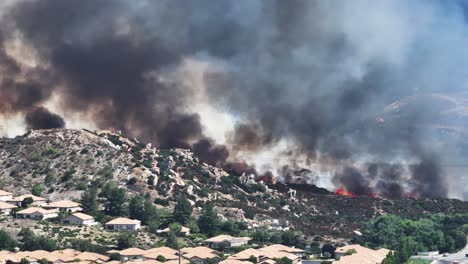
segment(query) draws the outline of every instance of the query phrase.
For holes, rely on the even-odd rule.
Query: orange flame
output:
[[[365,196],[363,195],[358,195],[352,192],[346,191],[343,187],[339,187],[341,188],[337,189],[336,194],[342,196],[348,197],[352,197]],[[375,198],[378,196],[375,193],[371,192],[365,195],[366,196],[373,198]]]

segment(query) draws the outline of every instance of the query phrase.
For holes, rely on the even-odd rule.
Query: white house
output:
[[[125,218],[117,218],[115,219],[110,221],[106,223],[105,222],[105,227],[107,230],[126,231],[135,231],[141,228],[141,222],[138,220],[131,219]]]
[[[191,235],[190,234],[190,229],[188,227],[182,226],[181,225],[180,231],[179,233],[185,236]],[[160,234],[167,234],[171,232],[172,230],[168,227],[166,228],[161,230],[157,230],[157,233]]]
[[[62,201],[58,201],[47,203],[49,204],[42,205],[43,208],[48,209],[58,209],[59,211],[66,212],[74,212],[81,211],[82,209],[80,204],[69,200],[60,200]]]
[[[23,200],[27,198],[31,198],[33,201],[32,205],[36,205],[40,206],[45,204],[46,203],[46,199],[41,197],[35,196],[31,194],[26,194],[16,197],[12,198],[7,200],[7,204],[8,203],[15,205],[19,207],[23,201]]]
[[[17,208],[17,206],[7,203],[0,201],[0,214],[2,215],[6,215],[11,214],[9,213],[13,210],[11,209]]]
[[[1,190],[0,191],[0,201],[6,202],[7,201],[13,198],[13,197],[12,193]]]
[[[94,218],[94,217],[91,216],[83,213],[75,213],[65,218],[63,222],[66,224],[74,225],[78,225],[89,226],[96,225],[97,223]]]
[[[50,210],[48,210],[41,208],[35,207],[31,207],[26,209],[16,212],[16,216],[17,218],[28,219],[43,220],[51,218],[54,218],[58,216],[58,210],[54,209]]]
[[[252,239],[248,237],[235,237],[228,235],[220,235],[208,239],[204,241],[208,245],[213,248],[222,248],[239,247],[248,244],[248,242]]]

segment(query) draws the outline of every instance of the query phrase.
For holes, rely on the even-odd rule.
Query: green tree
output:
[[[108,215],[115,216],[122,216],[126,215],[127,211],[127,208],[125,204],[127,199],[126,192],[123,188],[116,187],[112,187],[106,194],[105,199],[106,197],[105,211]]]
[[[248,261],[255,264],[258,263],[258,258],[252,255],[248,258]]]
[[[283,258],[276,259],[276,264],[292,264],[292,260],[290,260],[290,259],[286,257],[281,257]]]
[[[97,205],[97,190],[93,188],[83,192],[80,200],[81,206],[84,212],[89,213],[93,213],[97,211],[98,210]]]
[[[129,203],[128,209],[129,213],[129,217],[133,219],[143,220],[144,216],[145,207],[144,202],[145,201],[143,197],[139,195],[137,195],[132,197]]]
[[[40,250],[53,251],[57,249],[57,245],[55,241],[45,236],[40,235],[36,235],[28,228],[22,228],[18,235],[21,236],[20,243],[21,241],[21,249],[24,250],[31,251]]]
[[[40,184],[36,184],[32,187],[31,192],[31,194],[37,196],[41,196],[44,189],[43,188]]]
[[[261,244],[264,244],[268,242],[270,238],[270,236],[269,231],[265,228],[258,228],[253,232],[252,237],[253,242]]]
[[[120,234],[117,239],[117,245],[119,249],[124,249],[134,247],[136,244],[136,240],[133,234],[129,232],[124,232]]]
[[[141,220],[143,224],[147,224],[151,222],[159,222],[160,218],[160,214],[157,208],[150,199],[146,199],[144,203],[144,209],[143,216]]]
[[[201,232],[208,235],[215,235],[219,233],[221,224],[221,220],[218,215],[215,211],[214,209],[214,205],[211,203],[207,203],[203,209],[202,210],[200,216],[198,220],[198,225],[200,229]]]
[[[175,234],[171,231],[171,233],[170,231],[166,240],[166,246],[175,249],[179,249],[180,247],[180,245],[177,238]]]
[[[25,197],[21,203],[21,207],[23,208],[26,208],[30,206],[34,201],[31,197],[27,197],[26,199]]]
[[[284,244],[290,246],[295,246],[303,248],[305,245],[305,241],[301,232],[297,231],[287,230],[288,231],[284,231],[281,236],[282,240],[282,244]]]
[[[192,206],[189,201],[185,196],[186,195],[182,195],[178,197],[176,204],[174,208],[173,217],[174,221],[179,223],[185,225],[191,217],[193,210]]]
[[[13,250],[17,245],[17,244],[16,240],[11,237],[5,230],[0,230],[0,250]]]

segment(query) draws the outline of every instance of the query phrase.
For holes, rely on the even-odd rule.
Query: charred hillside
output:
[[[12,139],[6,138],[0,139],[0,189],[11,190],[17,194],[30,192],[34,185],[44,189],[44,196],[50,199],[78,199],[83,191],[92,187],[101,187],[111,180],[126,189],[129,195],[143,194],[152,199],[158,206],[171,208],[178,195],[185,194],[198,212],[209,200],[215,202],[218,213],[226,218],[244,220],[251,225],[264,225],[275,226],[279,229],[289,227],[299,229],[307,235],[329,235],[335,237],[350,237],[353,230],[362,228],[364,221],[383,214],[394,214],[406,217],[418,217],[425,214],[438,213],[468,213],[468,202],[446,199],[424,199],[412,198],[392,200],[368,197],[350,197],[340,196],[312,185],[265,184],[245,175],[236,175],[202,162],[188,150],[180,149],[157,149],[138,140],[125,137],[118,133],[107,131],[99,131],[55,129],[51,130],[34,130],[24,135]]]

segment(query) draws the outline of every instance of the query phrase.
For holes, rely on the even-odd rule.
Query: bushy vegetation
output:
[[[387,215],[378,217],[370,222],[365,232],[361,242],[370,247],[384,247],[390,249],[395,250],[395,254],[388,257],[386,264],[397,263],[402,263],[407,260],[410,256],[415,254],[419,251],[433,251],[438,250],[442,252],[454,252],[464,247],[466,243],[466,237],[468,234],[468,214],[456,214],[452,215],[438,214],[433,215],[417,219],[407,219],[392,215]]]

